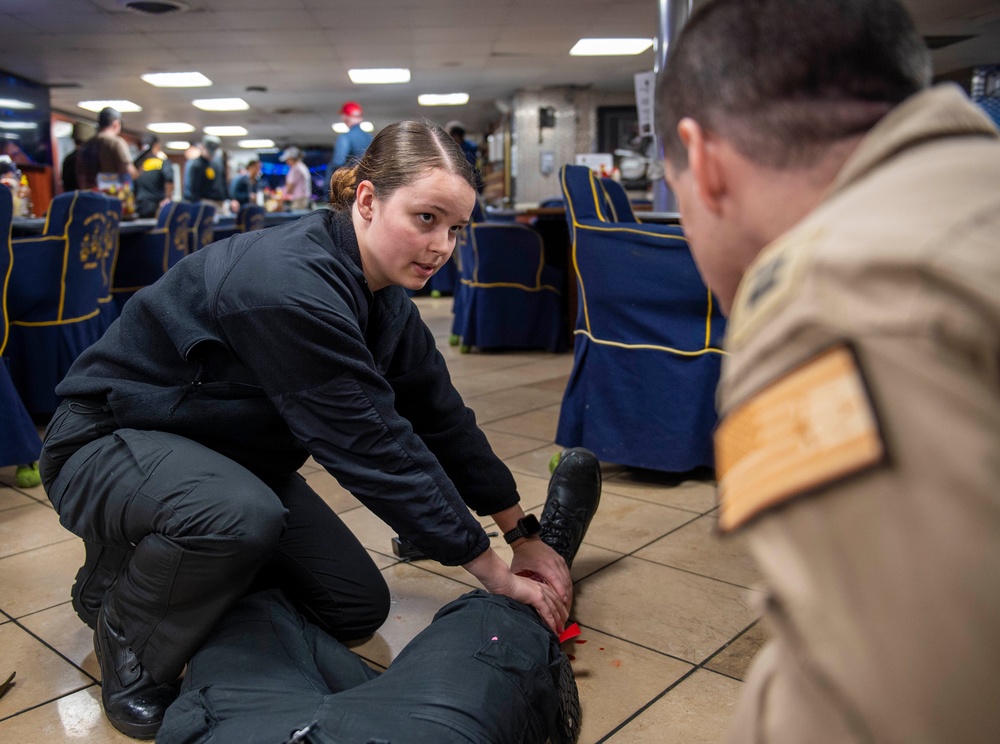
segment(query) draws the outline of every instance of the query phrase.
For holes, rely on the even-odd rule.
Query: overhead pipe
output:
[[[658,25],[655,49],[654,72],[658,79],[666,64],[671,44],[676,40],[691,14],[693,0],[658,0]],[[653,194],[653,209],[657,211],[676,212],[678,208],[676,198],[662,177],[655,177],[654,181]],[[660,173],[664,156],[664,146],[659,133],[655,133],[655,150],[657,158],[655,173]]]

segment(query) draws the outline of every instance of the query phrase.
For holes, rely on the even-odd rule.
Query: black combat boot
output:
[[[139,739],[153,739],[161,725],[166,710],[177,696],[177,687],[172,684],[158,684],[144,668],[123,634],[120,624],[106,597],[99,612],[95,632],[95,652],[101,668],[102,682],[102,700],[106,716],[115,728],[128,736]]]
[[[131,559],[134,552],[132,547],[124,548],[105,546],[85,541],[85,563],[78,571],[75,582],[71,590],[72,605],[80,618],[92,629],[96,629],[98,615],[106,593],[114,584],[118,576]]]
[[[553,678],[558,694],[558,704],[555,720],[548,739],[549,744],[576,744],[579,738],[582,718],[579,694],[574,674],[569,660],[565,653],[560,653],[560,660],[556,663]]]
[[[564,558],[569,567],[573,561],[600,501],[602,478],[598,459],[592,452],[584,448],[572,448],[563,452],[550,478],[547,498],[540,521],[540,538]]]

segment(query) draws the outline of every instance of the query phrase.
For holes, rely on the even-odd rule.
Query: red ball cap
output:
[[[363,113],[362,107],[357,102],[349,101],[342,106],[341,112],[343,115],[350,116],[362,115]]]

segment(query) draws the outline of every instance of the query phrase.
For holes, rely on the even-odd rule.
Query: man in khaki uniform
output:
[[[719,394],[721,422],[716,435],[721,531],[745,533],[765,577],[771,638],[749,674],[731,733],[733,742],[1000,742],[1000,139],[995,128],[954,85],[927,89],[929,55],[897,0],[716,0],[694,15],[671,52],[657,93],[659,130],[665,141],[666,167],[699,268],[729,316],[726,359]]]

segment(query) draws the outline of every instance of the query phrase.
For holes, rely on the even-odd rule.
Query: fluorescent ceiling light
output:
[[[349,127],[343,122],[333,123],[332,127],[333,131],[339,134],[343,134],[349,132]],[[359,124],[362,131],[369,132],[374,132],[374,126],[372,122],[368,121],[363,121]]]
[[[82,101],[77,104],[79,107],[92,112],[98,113],[103,109],[107,107],[111,107],[122,113],[142,112],[142,107],[135,103],[127,100],[93,100],[91,101]]]
[[[418,104],[422,106],[436,106],[463,105],[468,103],[469,99],[469,94],[465,93],[452,93],[450,94],[422,94],[418,96]]]
[[[16,122],[0,122],[0,128],[11,130],[24,130],[37,128],[38,124],[30,122]]]
[[[653,40],[649,38],[581,38],[569,52],[571,56],[610,56],[637,55],[652,47]]]
[[[35,105],[29,102],[22,101],[15,99],[10,99],[0,98],[0,108],[4,109],[19,110],[27,110],[34,109]]]
[[[238,142],[238,146],[242,148],[252,149],[273,148],[275,145],[274,141],[270,139],[255,139],[251,140],[242,140]]]
[[[147,129],[152,132],[165,134],[172,133],[186,133],[196,131],[193,125],[183,122],[163,122],[161,123],[152,123],[147,126]]]
[[[172,72],[170,73],[153,73],[140,75],[142,80],[156,87],[204,87],[212,85],[212,81],[199,72]]]
[[[187,150],[191,146],[189,141],[169,141],[165,143],[164,147],[168,149],[175,150]]]
[[[197,108],[207,111],[240,111],[250,109],[249,104],[244,100],[240,98],[219,98],[215,99],[196,99],[191,102]]]
[[[411,80],[410,70],[406,68],[372,68],[368,69],[348,69],[348,75],[352,82],[356,84],[388,84],[407,83]]]
[[[249,133],[243,126],[207,126],[202,130],[205,134],[217,136],[245,136]]]

